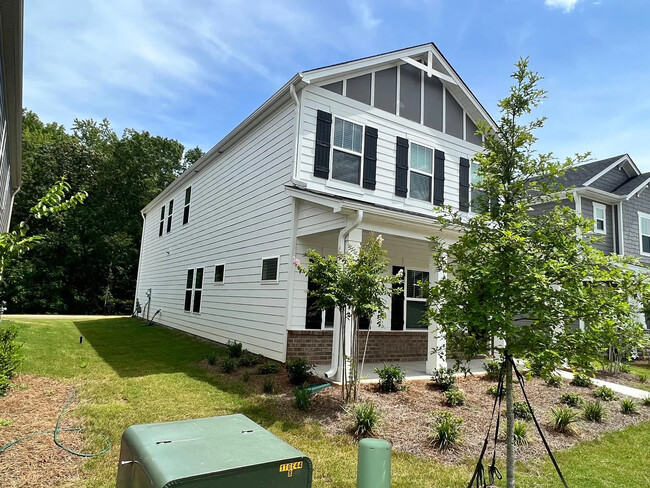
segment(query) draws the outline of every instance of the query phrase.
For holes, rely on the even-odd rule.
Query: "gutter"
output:
[[[338,374],[339,366],[339,360],[341,348],[341,322],[346,319],[340,316],[340,311],[339,314],[338,328],[336,324],[333,330],[331,367],[328,371],[324,373],[326,378],[331,378]],[[356,219],[351,223],[349,223],[340,231],[338,239],[338,252],[341,253],[345,251],[345,239],[352,231],[358,227],[363,219],[364,214],[363,210],[356,210]]]

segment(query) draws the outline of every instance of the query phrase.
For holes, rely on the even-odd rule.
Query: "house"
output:
[[[401,293],[390,299],[387,321],[380,327],[374,319],[364,326],[369,329],[368,361],[426,361],[427,373],[446,362],[431,352],[437,340],[420,321],[425,304],[417,282],[437,279],[427,236],[436,235],[451,242],[457,237],[448,230],[444,235],[436,223],[434,206],[444,204],[462,212],[470,212],[473,155],[482,149],[482,138],[475,133],[479,119],[495,126],[488,113],[433,43],[427,44],[298,73],[142,210],[143,228],[136,294],[143,316],[164,325],[221,343],[236,340],[252,351],[282,362],[297,355],[330,367],[329,376],[336,377],[342,353],[339,349],[340,318],[333,310],[311,315],[307,292],[311,285],[292,265],[292,256],[301,258],[308,248],[329,255],[357,245],[371,233],[382,234],[393,274],[403,270],[406,281]]]
[[[22,150],[22,104],[23,52],[23,18],[24,4],[23,0],[0,0],[0,232],[6,232],[9,228],[14,197],[21,184]]]

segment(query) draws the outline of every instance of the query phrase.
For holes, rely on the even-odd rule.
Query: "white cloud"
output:
[[[360,0],[354,0],[350,3],[350,7],[357,17],[359,22],[364,29],[369,30],[375,29],[377,27],[381,24],[381,19],[380,19],[374,15],[370,5],[368,2]]]
[[[562,9],[566,12],[571,12],[574,8],[578,1],[579,0],[545,0],[545,5],[552,8],[558,8]]]

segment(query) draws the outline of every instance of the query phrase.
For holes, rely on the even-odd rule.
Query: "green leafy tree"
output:
[[[302,265],[298,260],[294,259],[294,264],[317,285],[317,289],[309,293],[316,298],[314,308],[321,310],[335,307],[339,309],[341,320],[341,334],[344,339],[343,350],[351,353],[346,356],[342,366],[342,393],[344,402],[358,401],[358,386],[363,365],[363,358],[359,361],[361,355],[358,337],[360,318],[370,319],[375,315],[380,326],[386,316],[386,305],[384,298],[392,293],[392,284],[402,282],[402,277],[387,273],[388,262],[387,253],[382,247],[382,237],[371,235],[358,249],[354,248],[337,256],[322,256],[313,250],[309,250],[305,255],[309,262],[308,267]]]
[[[205,153],[199,146],[195,147],[187,150],[184,155],[183,160],[183,164],[184,170],[188,168],[201,158]]]
[[[476,355],[490,353],[493,339],[500,354],[525,359],[533,358],[543,370],[549,371],[565,361],[574,366],[585,367],[601,357],[614,338],[624,337],[629,341],[639,341],[642,336],[641,325],[635,321],[631,296],[641,299],[649,294],[643,275],[633,271],[626,266],[633,260],[615,255],[605,255],[594,247],[593,223],[562,204],[561,197],[570,198],[561,185],[562,177],[576,162],[584,161],[586,154],[560,161],[549,154],[535,152],[533,132],[543,126],[545,118],[531,118],[530,113],[546,95],[538,85],[541,77],[530,70],[528,60],[523,58],[516,65],[509,95],[499,102],[501,116],[495,131],[483,122],[477,131],[485,137],[485,150],[473,157],[479,164],[478,174],[480,182],[474,186],[479,196],[472,206],[481,211],[468,217],[447,209],[440,221],[443,228],[463,229],[457,242],[448,244],[432,236],[434,262],[445,277],[430,287],[428,317],[437,324],[437,333],[446,339],[447,349],[457,351],[465,361]],[[507,435],[507,487],[514,487],[513,382],[511,365],[506,363]],[[531,212],[531,208],[543,202],[556,202],[556,206],[548,212]],[[584,328],[576,327],[578,321],[584,322]]]

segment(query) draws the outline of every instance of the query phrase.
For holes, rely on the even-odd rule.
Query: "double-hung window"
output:
[[[361,168],[363,149],[363,126],[351,122],[340,118],[336,117],[334,123],[334,132],[332,150],[332,178],[337,180],[355,184],[359,184],[361,176]]]
[[[650,214],[647,214],[639,212],[639,223],[640,245],[640,253],[643,255],[650,255]]]
[[[169,233],[171,230],[172,226],[173,210],[174,201],[173,199],[169,202],[168,209],[167,224],[166,228],[166,232]]]
[[[433,149],[413,143],[410,144],[410,197],[416,199],[431,202],[432,196],[433,168]]]
[[[219,284],[223,284],[225,279],[225,264],[219,264],[215,266],[214,281],[214,283]]]
[[[406,329],[427,329],[427,324],[423,322],[423,318],[426,308],[426,300],[423,288],[420,283],[429,281],[429,272],[408,269],[406,275],[406,319],[405,321]]]
[[[606,206],[602,204],[594,202],[593,205],[593,214],[595,222],[594,228],[594,232],[601,234],[606,234]]]
[[[195,313],[200,313],[201,307],[203,276],[204,268],[197,268],[195,269],[189,269],[187,272],[186,289],[185,294],[184,311],[191,311]]]
[[[484,193],[478,189],[474,186],[479,183],[481,179],[478,173],[479,163],[475,161],[470,161],[470,207],[473,212],[479,212],[479,199]]]
[[[165,219],[165,206],[163,206],[161,210],[161,213],[159,227],[159,237],[163,235]]]
[[[182,220],[183,225],[187,224],[189,221],[190,208],[191,196],[191,187],[186,188],[185,197],[185,202],[183,212],[183,222]]]

